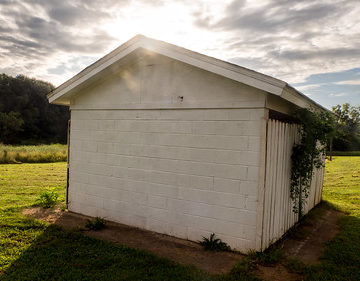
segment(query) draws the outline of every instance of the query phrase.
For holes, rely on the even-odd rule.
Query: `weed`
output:
[[[219,238],[215,238],[215,233],[212,233],[209,238],[205,237],[203,237],[203,240],[198,243],[203,246],[205,250],[218,251],[230,251],[231,249],[229,245],[224,242],[220,239]]]
[[[56,192],[54,188],[52,188],[47,190],[46,190],[41,193],[39,198],[36,201],[37,205],[42,206],[40,207],[47,208],[54,207],[56,204],[59,196],[57,192]]]
[[[257,252],[253,250],[249,251],[248,254],[248,258],[253,261],[260,264],[265,265],[274,264],[282,260],[284,256],[283,251],[280,249],[274,247],[270,247],[270,248],[263,252]]]
[[[284,261],[284,264],[288,270],[294,273],[300,274],[304,274],[308,266],[306,265],[301,261],[297,259],[293,258],[289,258]]]
[[[99,230],[103,228],[104,228],[106,223],[104,219],[100,217],[96,217],[95,219],[91,220],[90,219],[87,221],[86,228],[88,228],[90,230]]]
[[[221,276],[220,275],[218,279],[215,280],[224,281],[262,281],[259,277],[255,275],[256,266],[255,262],[254,262],[247,258],[245,258],[245,259],[241,261],[233,267],[229,273],[225,275]]]

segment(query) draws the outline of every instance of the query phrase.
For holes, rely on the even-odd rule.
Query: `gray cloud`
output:
[[[325,1],[321,0],[307,1],[298,1],[278,0],[266,1],[262,6],[260,2],[235,0],[217,14],[210,14],[202,9],[194,12],[194,24],[204,30],[215,32],[226,33],[228,37],[223,40],[224,49],[231,55],[227,59],[231,61],[285,80],[290,78],[294,81],[303,80],[309,75],[323,71],[340,71],[359,66],[360,56],[360,33],[356,26],[360,24],[359,18],[360,6],[358,1],[346,0]]]
[[[329,48],[331,49],[318,50],[296,51],[286,51],[282,52],[278,50],[269,52],[269,56],[283,60],[289,60],[293,61],[296,60],[298,61],[314,59],[328,59],[336,57],[339,58],[352,58],[360,56],[360,49],[356,48]]]
[[[109,47],[115,39],[101,28],[103,22],[113,17],[112,9],[108,9],[109,5],[115,9],[126,5],[127,1],[76,1],[66,0],[58,1],[35,0],[31,1],[1,1],[0,4],[0,59],[3,63],[0,67],[0,72],[6,72],[13,75],[20,73],[30,74],[41,67],[44,68],[45,61],[49,61],[53,58],[52,65],[63,65],[63,70],[59,70],[58,73],[63,73],[67,70],[78,71],[84,66],[81,61],[67,62],[71,65],[77,64],[79,67],[64,67],[67,63],[58,61],[57,57],[67,55],[95,55]],[[49,75],[57,73],[48,71]],[[89,30],[91,34],[89,37]]]
[[[275,0],[263,6],[255,8],[249,8],[245,5],[246,1],[239,1],[235,0],[226,8],[223,18],[215,22],[210,16],[201,17],[201,13],[196,14],[195,24],[201,27],[205,27],[213,29],[230,31],[237,30],[269,34],[269,32],[277,32],[284,29],[287,30],[301,31],[307,26],[318,24],[323,20],[331,16],[335,16],[340,13],[344,13],[347,9],[351,9],[351,5],[347,5],[339,7],[338,3],[318,3],[314,0],[313,4],[298,8],[295,5],[306,1]]]
[[[92,61],[111,47],[117,39],[110,35],[104,26],[110,21],[120,17],[124,8],[134,1],[130,0],[28,0],[13,1],[9,0],[0,0],[0,59],[2,63],[0,67],[0,72],[7,72],[13,75],[20,73],[30,74],[37,69],[42,72],[42,79],[47,78],[43,64],[47,61],[49,77],[53,77],[64,72],[76,72],[85,66],[85,62]],[[143,0],[145,5],[155,7],[163,5],[164,0],[147,1]],[[90,57],[90,59],[71,61],[71,57]],[[120,30],[126,26],[119,26]]]

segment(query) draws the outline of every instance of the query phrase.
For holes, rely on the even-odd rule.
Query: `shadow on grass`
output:
[[[317,265],[306,268],[305,272],[306,280],[346,280],[351,281],[360,280],[360,218],[350,215],[346,215],[340,218],[339,225],[340,231],[332,241],[328,242],[321,259],[321,263]]]
[[[273,258],[275,253],[271,250],[255,258],[251,256],[236,265],[228,274],[217,276],[210,275],[193,267],[184,266],[163,258],[157,257],[144,251],[132,249],[86,236],[79,231],[68,231],[54,225],[46,226],[35,220],[28,220],[10,225],[14,228],[37,228],[41,232],[21,254],[0,276],[1,280],[127,280],[259,280],[254,274],[257,264],[262,264],[267,256]],[[339,220],[340,232],[333,241],[329,242],[322,256],[320,264],[309,266],[293,262],[285,265],[291,271],[302,275],[305,280],[360,280],[360,219],[353,216],[345,215]],[[312,215],[319,215],[316,210]],[[325,209],[331,206],[325,205]]]
[[[1,277],[2,280],[97,280],[207,280],[211,278],[208,275],[194,268],[179,265],[165,259],[159,258],[144,252],[116,245],[82,235],[79,231],[66,231],[57,226],[51,225],[45,229],[43,233],[34,241],[28,249],[24,251],[18,259],[11,264]]]
[[[288,258],[283,262],[289,271],[300,274],[304,277],[304,280],[351,281],[360,280],[360,218],[349,214],[350,213],[346,213],[338,218],[337,224],[339,228],[339,231],[332,240],[326,243],[324,250],[320,257],[319,263],[312,265],[308,265],[302,262],[298,259],[294,259]],[[343,211],[335,205],[326,201],[324,201],[301,220],[299,226],[312,225],[312,221],[315,219],[321,218],[326,210],[330,210]],[[304,233],[296,233],[298,226],[295,230],[288,233],[288,237],[303,239],[308,234]]]

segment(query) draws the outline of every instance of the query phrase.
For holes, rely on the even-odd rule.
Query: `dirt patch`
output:
[[[206,251],[198,244],[191,241],[181,239],[149,231],[144,230],[113,222],[107,222],[106,227],[99,231],[93,231],[85,230],[85,225],[89,217],[69,212],[64,212],[54,209],[44,209],[36,207],[24,210],[23,213],[28,216],[61,226],[66,229],[72,229],[77,228],[82,229],[86,235],[137,249],[145,250],[158,256],[164,257],[182,264],[195,266],[208,272],[214,274],[219,274],[228,272],[233,266],[243,258],[241,254],[230,252],[212,252]]]
[[[21,212],[25,215],[33,218],[42,220],[47,222],[52,223],[56,222],[63,214],[63,212],[59,209],[54,209],[48,208],[50,209],[45,209],[41,207],[35,207],[31,208],[25,209]]]
[[[284,250],[286,256],[293,258],[296,258],[307,264],[315,264],[319,261],[324,250],[327,242],[331,241],[339,231],[337,223],[340,217],[344,215],[343,213],[331,209],[329,210],[324,210],[322,214],[306,221],[305,223],[299,225],[293,233],[294,234],[298,233],[304,235],[291,235],[279,243]]]
[[[259,265],[258,264],[256,273],[262,280],[269,281],[298,281],[303,280],[302,276],[294,273],[289,272],[284,266],[280,264],[276,264],[275,266],[263,266]]]

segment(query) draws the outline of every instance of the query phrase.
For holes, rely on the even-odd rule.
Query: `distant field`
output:
[[[67,146],[60,144],[43,145],[25,146],[20,146],[4,145],[0,144],[0,164],[25,163],[40,163],[61,162],[66,161],[67,157]]]

